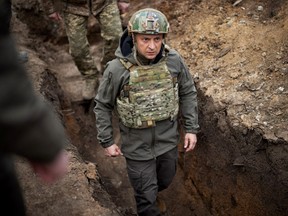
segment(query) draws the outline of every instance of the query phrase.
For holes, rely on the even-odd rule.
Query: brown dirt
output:
[[[199,91],[200,121],[202,130],[198,137],[198,145],[194,152],[184,155],[179,147],[180,162],[178,172],[170,188],[161,194],[167,203],[170,214],[177,216],[235,215],[268,216],[274,215],[280,216],[288,214],[288,149],[287,145],[288,137],[287,129],[288,109],[288,37],[288,2],[283,0],[229,1],[222,0],[166,1],[135,1],[131,3],[130,14],[138,8],[155,7],[166,13],[171,25],[171,31],[166,42],[180,52],[188,65],[195,80]],[[46,20],[37,0],[15,0],[14,5],[13,30],[19,49],[27,51],[29,56],[29,62],[25,64],[35,85],[35,89],[54,104],[67,129],[67,133],[71,141],[71,145],[68,149],[71,156],[68,175],[55,185],[49,186],[39,183],[23,159],[18,159],[19,174],[26,200],[29,215],[135,215],[135,205],[132,192],[125,169],[125,160],[121,158],[106,158],[96,139],[95,118],[90,108],[89,114],[84,112],[82,105],[78,103],[82,86],[82,80],[68,53],[68,43],[62,26],[54,26]],[[91,22],[89,37],[93,45],[91,49],[98,64],[102,45],[97,22]],[[114,129],[117,133],[117,123]],[[233,6],[236,1],[240,3]]]

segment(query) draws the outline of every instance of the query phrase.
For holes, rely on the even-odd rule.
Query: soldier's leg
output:
[[[157,183],[156,164],[156,160],[141,161],[137,161],[128,159],[126,159],[127,169],[128,175],[132,186],[134,190],[134,194],[137,207],[137,212],[139,216],[160,216],[160,212],[156,205],[156,201],[158,189]]]
[[[118,46],[119,42],[119,40],[123,32],[119,10],[116,0],[113,0],[111,4],[107,5],[96,18],[97,18],[100,24],[101,31],[101,35],[104,40],[104,44],[103,55],[101,62],[102,67],[106,65],[107,62],[115,58],[115,54],[114,54]]]
[[[98,71],[95,62],[91,55],[89,43],[87,37],[87,27],[88,17],[81,16],[68,13],[64,13],[64,17],[66,32],[69,42],[69,46],[70,52],[78,69],[83,76],[84,80],[84,85],[82,93],[84,99],[90,100],[95,97],[96,93],[96,89],[98,86],[98,77],[97,79]]]
[[[157,176],[158,192],[159,192],[169,187],[176,173],[177,165],[178,148],[175,147],[175,148],[157,157],[156,162],[157,166],[156,171],[157,169]],[[167,213],[167,208],[165,203],[163,199],[158,195],[156,200],[156,204],[160,211],[161,215],[166,215]]]
[[[158,186],[159,192],[167,188],[171,183],[176,173],[177,167],[177,165],[178,151],[176,146],[175,148],[157,157],[157,174]]]

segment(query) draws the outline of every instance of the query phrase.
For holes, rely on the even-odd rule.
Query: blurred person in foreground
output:
[[[10,216],[19,216],[26,215],[25,205],[21,189],[13,163],[13,154],[26,158],[30,163],[36,175],[40,177],[44,182],[51,183],[62,177],[67,172],[68,158],[65,149],[67,142],[65,131],[56,114],[52,110],[52,106],[45,103],[41,97],[36,94],[25,70],[18,60],[18,57],[14,42],[9,33],[9,27],[10,17],[9,8],[11,4],[9,0],[0,0],[0,97],[0,211]]]
[[[169,24],[165,15],[159,11],[151,8],[147,8],[135,12],[129,20],[128,29],[122,35],[116,54],[117,58],[110,62],[106,68],[95,99],[96,105],[94,109],[99,142],[105,149],[106,155],[112,157],[124,155],[126,162],[128,175],[133,188],[137,207],[138,216],[152,216],[167,215],[166,206],[163,200],[159,198],[159,192],[167,188],[171,183],[176,173],[177,161],[178,156],[177,145],[180,139],[179,130],[179,116],[183,122],[183,129],[185,133],[183,146],[186,152],[192,151],[196,145],[197,139],[196,135],[199,131],[198,118],[197,91],[193,80],[188,68],[179,53],[165,44],[165,38],[169,30]],[[113,139],[112,114],[115,109],[120,121],[119,126],[122,140],[121,149]]]
[[[5,25],[6,33],[10,32],[10,26],[12,15],[12,9],[11,0],[1,0],[1,6],[2,8],[0,10],[3,10],[3,11],[1,14],[1,20],[0,18],[1,26],[3,26],[4,27]],[[28,60],[28,53],[25,51],[19,51],[18,54],[18,61],[21,63],[26,63]],[[5,9],[5,12],[4,10]]]

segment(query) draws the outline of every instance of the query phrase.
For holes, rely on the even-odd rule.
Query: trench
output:
[[[33,50],[36,50],[42,60],[47,63],[48,68],[43,73],[42,78],[44,81],[41,86],[40,92],[45,96],[45,98],[53,104],[60,116],[68,134],[71,144],[75,146],[84,160],[96,164],[97,170],[100,175],[100,183],[110,196],[108,198],[96,187],[93,193],[93,197],[105,206],[110,198],[117,207],[119,214],[125,216],[136,216],[136,211],[133,193],[126,171],[125,159],[123,157],[111,158],[107,158],[104,153],[104,149],[97,143],[97,132],[95,126],[95,117],[93,111],[93,102],[87,111],[87,106],[78,102],[72,102],[76,99],[68,95],[63,86],[71,81],[59,78],[59,74],[68,72],[73,64],[71,59],[62,59],[62,54],[66,55],[67,51],[61,52],[67,48],[68,43],[67,39],[63,33],[63,29],[57,29],[61,32],[55,32],[54,26],[38,14],[39,10],[34,9],[29,7],[29,9],[19,10],[18,16],[26,21],[34,44],[30,45]],[[191,207],[191,203],[192,199],[188,190],[185,189],[185,183],[184,174],[180,165],[179,165],[176,176],[170,188],[160,195],[165,201],[170,210],[171,215],[177,215],[188,216],[195,215],[193,212],[196,207]],[[97,28],[91,31],[96,31],[96,37],[90,38],[92,43],[101,41],[99,31]],[[114,124],[116,139],[120,140],[116,118]],[[97,59],[100,54],[95,53],[98,49],[96,44],[96,48],[92,47],[94,53]],[[72,75],[72,83],[80,77]],[[59,64],[59,68],[54,68]],[[29,22],[32,18],[33,22]],[[67,63],[70,65],[63,65]]]
[[[125,160],[123,157],[109,158],[105,156],[104,150],[97,141],[97,132],[95,126],[95,116],[93,112],[94,103],[92,103],[88,106],[80,102],[71,102],[70,98],[65,93],[61,88],[55,75],[48,71],[46,71],[43,79],[47,81],[42,85],[41,91],[49,101],[53,102],[54,106],[58,107],[57,111],[60,115],[65,126],[72,144],[77,147],[78,150],[83,159],[96,164],[98,173],[100,174],[100,181],[103,187],[109,194],[112,200],[118,208],[119,215],[128,216],[137,215],[136,212],[133,190],[129,182],[126,170]],[[186,198],[190,196],[188,191],[185,190],[184,183],[184,174],[180,164],[184,162],[180,160],[177,174],[170,188],[160,194],[160,195],[165,201],[170,210],[171,215],[178,215],[189,216],[193,215],[193,209]],[[117,120],[114,115],[113,124],[116,140],[120,140]],[[96,200],[101,200],[103,195],[95,190],[93,196]]]
[[[200,124],[203,130],[199,133],[197,148],[190,154],[184,154],[179,146],[179,157],[178,170],[170,188],[160,194],[167,204],[170,215],[179,216],[234,215],[269,216],[273,215],[281,216],[287,215],[288,210],[287,201],[287,176],[280,173],[275,164],[268,159],[267,152],[269,148],[279,148],[288,144],[284,141],[272,142],[265,140],[259,131],[244,129],[240,131],[230,126],[225,110],[218,110],[214,107],[212,99],[204,96],[200,91],[199,95],[200,113]],[[46,71],[46,81],[41,90],[48,100],[56,102],[55,98],[59,98],[58,108],[73,145],[77,147],[84,160],[97,164],[97,169],[100,175],[100,182],[111,197],[121,215],[128,216],[136,215],[135,203],[133,196],[133,191],[130,185],[126,171],[124,158],[107,158],[102,147],[98,143],[96,138],[95,117],[92,110],[94,105],[92,102],[87,112],[87,107],[80,103],[71,102],[62,90],[53,74]],[[117,139],[119,139],[119,133],[115,116],[114,118],[114,129]],[[101,199],[101,194],[96,189],[93,195],[96,199]],[[222,122],[221,128],[219,124],[220,118]]]
[[[171,216],[207,216],[211,215],[256,216],[288,216],[288,168],[287,163],[288,151],[287,142],[283,140],[272,141],[265,139],[260,130],[242,127],[233,127],[229,119],[226,108],[218,109],[213,99],[205,96],[199,87],[199,121],[202,129],[198,136],[198,143],[196,149],[191,154],[184,154],[179,146],[179,161],[177,173],[171,186],[160,195],[165,201]],[[44,74],[44,81],[41,91],[49,101],[53,102],[64,123],[72,143],[77,148],[83,159],[95,163],[97,167],[103,187],[109,194],[112,200],[119,209],[120,215],[129,216],[136,215],[135,204],[133,196],[133,192],[127,177],[124,158],[107,158],[102,147],[97,142],[97,132],[95,126],[95,117],[93,111],[93,102],[87,111],[81,103],[77,103],[64,92],[59,81],[48,69]],[[93,196],[97,199],[106,199],[95,189]],[[67,46],[67,41],[62,38],[55,43],[59,45]],[[115,117],[114,125],[116,136],[119,140],[119,133]],[[47,34],[42,41],[49,42]],[[45,35],[46,30],[39,30],[37,25],[38,31]],[[99,39],[94,37],[95,41]]]
[[[277,159],[281,160],[281,152],[287,153],[287,142],[283,141],[272,142],[263,138],[261,131],[244,128],[240,130],[231,126],[225,109],[220,110],[215,107],[213,99],[205,97],[199,90],[200,118],[200,123],[202,130],[198,136],[198,145],[194,152],[185,156],[179,147],[179,162],[177,174],[170,188],[165,191],[162,195],[167,204],[171,215],[196,216],[217,215],[281,216],[287,215],[287,184],[287,176],[284,171],[288,169],[283,156],[283,162],[271,160],[271,154],[278,155]],[[125,168],[125,162],[123,158],[107,158],[96,139],[97,134],[95,128],[95,117],[92,111],[93,103],[87,113],[82,103],[71,103],[69,96],[65,95],[53,74],[46,70],[44,78],[45,82],[41,90],[47,99],[53,102],[61,116],[73,145],[77,147],[79,152],[85,160],[95,163],[100,174],[101,183],[110,196],[122,215],[130,216],[135,215],[135,208],[132,190],[128,181]],[[105,202],[105,197],[101,198],[102,194],[95,189],[93,196],[98,200],[102,198]],[[115,130],[117,134],[117,122],[115,121]]]

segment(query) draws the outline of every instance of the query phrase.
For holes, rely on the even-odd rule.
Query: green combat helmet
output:
[[[167,34],[169,30],[169,24],[167,19],[165,15],[159,11],[155,9],[150,8],[146,8],[138,11],[133,14],[129,21],[128,26],[128,30],[131,35],[131,33],[152,34]]]

